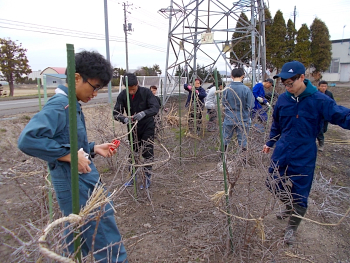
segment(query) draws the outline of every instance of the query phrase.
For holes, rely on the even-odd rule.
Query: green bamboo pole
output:
[[[131,131],[132,126],[131,121],[131,117],[130,104],[129,97],[128,78],[129,77],[125,76],[126,91],[127,101],[127,109],[129,124],[128,122],[129,131]],[[132,167],[132,175],[136,174],[135,173],[135,161],[134,154],[133,141],[132,132],[130,132],[129,137],[130,145],[131,149]],[[137,186],[136,181],[137,179],[135,175],[134,180],[134,197],[137,198]]]
[[[197,110],[196,100],[196,96],[195,92],[196,94],[195,83],[195,77],[194,80],[193,85],[191,91],[192,89],[192,95],[194,98],[193,102],[194,104],[194,132],[196,136],[198,136],[197,133],[197,122],[196,124],[197,116],[196,112]],[[197,140],[195,140],[194,143],[194,151],[196,157],[197,155]]]
[[[43,109],[42,108],[41,103],[41,92],[40,91],[41,87],[41,83],[40,78],[37,78],[38,93],[39,105],[39,110]]]
[[[163,102],[163,97],[162,98],[161,96],[161,100],[160,115],[160,120],[162,120],[163,110],[164,106],[163,104],[164,100]],[[163,90],[163,79],[161,79],[160,83],[161,95],[163,96],[162,90]]]
[[[219,123],[220,143],[221,157],[223,164],[224,185],[226,202],[227,221],[229,228],[230,239],[230,243],[232,251],[234,251],[232,239],[233,241],[233,236],[231,224],[230,212],[229,205],[228,184],[227,185],[226,162],[224,144],[223,132],[222,123],[222,116],[220,104],[219,94],[218,93],[216,94],[217,106],[218,117]],[[216,90],[218,90],[218,84],[217,69],[215,69],[214,72]]]
[[[80,209],[79,196],[79,184],[78,163],[77,124],[77,119],[76,104],[77,102],[75,86],[75,62],[74,45],[70,44],[66,44],[67,52],[67,69],[68,89],[69,109],[70,139],[71,169],[71,174],[72,196],[72,209],[74,214],[79,214]],[[74,249],[76,253],[76,259],[81,263],[80,243],[81,244],[79,236],[78,231],[74,233]]]
[[[265,136],[264,136],[266,139],[268,124],[269,126],[269,120],[271,116],[271,109],[270,107],[268,110],[267,116],[268,114],[268,116],[265,128],[264,131],[265,129]],[[273,103],[274,93],[275,93],[276,79],[274,79],[274,81],[272,93],[270,103],[270,104],[272,108]]]
[[[46,76],[44,73],[43,78],[43,82],[44,96],[44,102],[46,105],[47,99],[47,85],[46,80]]]
[[[179,73],[179,85],[178,108],[179,114],[178,112],[179,116],[179,130],[180,132],[179,137],[180,135],[179,139],[180,145],[179,144],[180,148],[180,166],[182,163],[182,133],[181,116],[181,92],[180,94],[181,86],[181,76]]]

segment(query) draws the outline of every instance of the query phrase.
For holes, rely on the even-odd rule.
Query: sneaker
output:
[[[133,187],[134,185],[134,180],[131,180],[127,182],[123,185],[126,187]]]
[[[151,183],[149,178],[146,178],[146,187],[145,188],[148,189],[149,188]],[[140,186],[140,190],[143,190],[144,188],[144,187],[142,183]]]

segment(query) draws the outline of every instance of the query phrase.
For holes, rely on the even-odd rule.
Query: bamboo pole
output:
[[[129,95],[128,78],[129,77],[125,76],[126,93],[127,99],[127,111],[129,123],[128,122],[129,131],[131,131],[130,133],[129,134],[130,147],[131,151],[131,157],[132,161],[131,168],[132,176],[135,175],[135,162],[134,152],[133,141],[133,137],[132,135],[133,131],[130,130],[132,129],[131,120],[130,102],[129,98],[131,97]],[[134,197],[137,198],[137,186],[136,182],[137,180],[136,176],[134,176],[134,181],[133,179],[134,185]],[[137,130],[137,127],[136,128]]]
[[[41,90],[40,92],[41,86],[41,82],[40,78],[37,78],[38,95],[39,105],[39,110],[43,109],[42,108],[41,101]]]
[[[181,92],[180,94],[181,88],[181,76],[179,73],[179,87],[178,96],[178,100],[179,122],[179,139],[180,155],[180,166],[182,163],[182,133],[181,116]]]
[[[70,44],[66,44],[67,52],[67,70],[68,88],[69,110],[70,137],[71,171],[72,198],[72,207],[73,213],[78,215],[80,210],[79,193],[79,184],[78,163],[77,124],[77,117],[76,104],[77,102],[75,86],[75,62],[74,45]],[[80,238],[77,230],[74,234],[74,248],[78,262],[81,262],[80,243]]]
[[[218,117],[219,123],[220,143],[221,158],[223,163],[224,186],[225,193],[226,209],[226,210],[228,214],[230,214],[229,203],[229,197],[227,180],[227,176],[226,171],[227,171],[226,166],[226,162],[224,144],[223,132],[222,123],[222,116],[220,104],[219,93],[216,93],[217,107]],[[233,236],[231,224],[231,220],[230,216],[227,216],[227,222],[229,227],[230,243],[232,251],[234,251],[233,242],[232,243],[233,237]],[[216,90],[218,90],[218,84],[217,69],[215,69],[214,72]]]

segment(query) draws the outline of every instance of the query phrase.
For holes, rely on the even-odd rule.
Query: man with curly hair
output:
[[[70,168],[71,157],[70,148],[68,98],[68,86],[59,85],[54,96],[46,103],[42,110],[33,117],[23,130],[18,140],[18,148],[30,156],[37,157],[48,162],[52,180],[59,206],[64,216],[70,215],[72,211],[71,166]],[[84,149],[78,151],[79,191],[80,207],[84,207],[95,187],[101,184],[100,175],[92,161],[95,154],[110,158],[116,151],[114,144],[108,143],[97,145],[93,142],[88,142],[84,116],[81,107],[78,101],[87,102],[97,96],[99,90],[106,86],[111,79],[113,70],[110,63],[101,55],[96,52],[83,51],[75,55],[76,70],[75,77],[76,96],[77,100],[76,106],[78,149]],[[81,249],[83,256],[87,256],[92,251],[97,262],[127,262],[127,255],[114,217],[113,202],[111,201],[105,205],[98,221],[92,220],[81,227]],[[67,227],[66,236],[66,242],[70,254],[74,253],[73,242],[72,244],[73,235]]]

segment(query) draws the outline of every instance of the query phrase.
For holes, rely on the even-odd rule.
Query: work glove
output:
[[[199,92],[200,91],[196,90],[196,93],[199,94]]]
[[[189,84],[187,87],[190,91],[192,88]]]
[[[140,112],[135,115],[134,114],[133,120],[139,121],[145,117],[147,115],[143,112],[145,111],[142,111]]]
[[[127,117],[125,117],[123,121],[124,124],[128,124],[129,122],[129,118]]]
[[[264,101],[262,97],[257,97],[257,99],[260,103],[264,103],[262,102]]]
[[[269,102],[267,102],[266,104],[271,110],[271,106]]]

